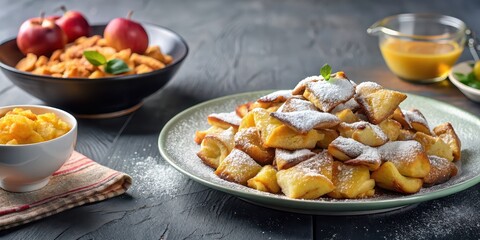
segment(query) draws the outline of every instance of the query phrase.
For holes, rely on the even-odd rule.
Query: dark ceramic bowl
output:
[[[149,45],[159,45],[163,52],[173,56],[173,62],[162,69],[148,73],[96,79],[74,78],[59,78],[32,74],[28,72],[17,70],[14,66],[25,56],[19,51],[15,39],[8,40],[0,45],[0,66],[5,75],[16,85],[30,94],[42,100],[49,105],[66,110],[78,115],[112,117],[127,113],[139,107],[143,99],[160,89],[175,75],[188,53],[188,46],[181,36],[171,30],[158,26],[142,23],[149,36]],[[94,34],[103,35],[104,25],[96,25],[91,27]]]

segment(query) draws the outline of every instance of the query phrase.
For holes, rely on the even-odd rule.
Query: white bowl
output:
[[[8,191],[15,192],[25,192],[37,190],[47,185],[52,174],[59,169],[72,154],[76,143],[77,133],[77,121],[72,115],[64,111],[52,107],[33,105],[16,105],[10,106],[0,107],[0,116],[4,116],[9,111],[17,107],[30,110],[36,114],[51,112],[55,114],[61,119],[71,126],[71,130],[65,134],[57,138],[47,141],[38,143],[30,144],[8,145],[0,144],[0,187]]]
[[[471,66],[469,65],[474,64],[474,61],[465,61],[467,62],[462,62],[455,65],[452,69],[449,74],[449,78],[452,83],[468,98],[473,101],[478,102],[480,102],[480,90],[469,86],[462,83],[457,79],[453,73],[458,73],[469,74],[473,70]]]

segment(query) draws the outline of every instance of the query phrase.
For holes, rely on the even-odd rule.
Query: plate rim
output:
[[[342,212],[352,211],[384,209],[409,205],[419,203],[452,195],[474,186],[480,182],[480,174],[470,179],[447,187],[446,188],[423,194],[417,195],[404,195],[400,198],[396,199],[383,199],[371,201],[339,200],[329,201],[297,199],[277,198],[259,193],[252,192],[248,192],[238,189],[234,189],[204,179],[184,169],[176,164],[173,157],[168,154],[165,144],[168,136],[167,132],[179,121],[199,109],[224,100],[238,98],[251,95],[260,95],[270,93],[280,89],[265,90],[245,92],[224,96],[205,101],[190,107],[177,114],[166,123],[159,134],[158,143],[158,148],[163,159],[180,172],[193,180],[213,189],[228,193],[240,198],[246,198],[250,200],[262,202],[276,201],[284,207],[295,203],[295,207],[290,207],[294,213],[295,209],[312,210],[326,210]],[[447,103],[430,98],[409,93],[405,93],[410,96],[433,102],[433,104],[439,104],[451,109],[465,113],[471,118],[477,120],[480,127],[480,119],[471,113]]]

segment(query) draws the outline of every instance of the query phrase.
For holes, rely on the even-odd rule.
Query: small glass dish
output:
[[[448,75],[452,67],[460,56],[463,51],[465,44],[468,30],[466,24],[462,21],[453,17],[435,14],[427,14],[420,13],[416,14],[401,14],[387,17],[373,24],[367,31],[369,34],[379,36],[379,45],[384,59],[387,65],[393,73],[403,80],[419,83],[431,83],[444,80]]]

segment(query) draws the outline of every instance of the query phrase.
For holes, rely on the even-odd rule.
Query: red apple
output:
[[[131,49],[131,51],[139,54],[143,54],[146,50],[148,46],[148,36],[145,30],[142,25],[134,21],[130,20],[132,12],[129,12],[127,18],[117,18],[110,21],[106,27],[104,31],[104,37],[106,40],[108,45],[114,48],[118,51],[129,48]]]
[[[17,45],[23,54],[32,53],[38,55],[47,55],[58,49],[64,48],[67,42],[67,38],[65,34],[61,28],[57,25],[52,20],[46,19],[42,16],[43,17],[29,19],[22,24],[19,30],[16,41],[17,41]]]
[[[50,18],[54,19],[56,24],[59,25],[66,34],[68,38],[68,42],[72,42],[78,38],[84,36],[89,36],[91,29],[89,24],[85,17],[81,13],[77,11],[68,11],[64,6],[60,7],[64,12],[64,15],[60,17],[58,16],[53,16]]]

